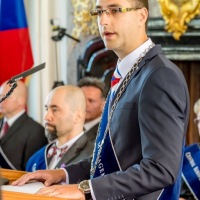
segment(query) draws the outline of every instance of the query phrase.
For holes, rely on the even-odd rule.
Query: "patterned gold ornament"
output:
[[[168,32],[172,33],[173,37],[177,40],[179,40],[181,36],[185,33],[188,27],[187,24],[196,16],[200,14],[200,0],[158,0],[158,1],[160,5],[161,12],[166,23],[166,27],[165,28]]]
[[[72,31],[72,35],[77,38],[80,38],[81,34],[85,35],[83,36],[94,35],[99,35],[97,21],[96,17],[91,17],[89,12],[95,8],[95,0],[72,0],[72,4],[74,9],[74,17],[73,24],[74,22],[74,27]]]

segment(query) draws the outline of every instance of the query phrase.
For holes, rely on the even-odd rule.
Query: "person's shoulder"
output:
[[[47,145],[44,146],[35,152],[32,156],[32,157],[37,158],[39,154],[40,155],[44,153],[46,148],[47,148]]]
[[[31,172],[41,169],[46,169],[45,158],[45,150],[47,147],[47,145],[44,146],[34,153],[29,159],[26,165],[26,171]]]
[[[88,130],[87,131],[86,130],[84,134],[88,137],[92,137],[95,136],[96,138],[96,134],[98,130],[99,122],[96,124]]]
[[[40,123],[35,120],[27,114],[26,115],[26,119],[27,117],[26,121],[29,125],[33,125],[40,128],[44,128]]]

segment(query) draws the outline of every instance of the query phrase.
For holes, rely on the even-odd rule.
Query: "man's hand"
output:
[[[50,185],[62,182],[66,182],[66,175],[63,169],[58,169],[56,170],[39,170],[35,172],[28,173],[24,175],[17,180],[13,182],[12,183],[13,186],[21,186],[28,182],[29,181],[35,180],[43,182],[45,186],[50,186]]]
[[[43,188],[38,191],[37,194],[42,195],[52,196],[55,197],[59,197],[72,199],[85,200],[85,197],[83,193],[78,189],[78,185],[72,184],[74,185],[56,185],[48,187]]]

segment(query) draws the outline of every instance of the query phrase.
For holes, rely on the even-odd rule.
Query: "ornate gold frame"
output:
[[[158,0],[158,1],[160,5],[160,9],[164,19],[165,19],[166,25],[165,29],[169,32],[172,33],[173,37],[177,40],[179,40],[181,36],[185,33],[188,27],[187,24],[195,17],[200,14],[200,0]]]
[[[80,38],[81,34],[86,35],[99,35],[97,21],[96,17],[91,17],[89,12],[95,8],[95,0],[72,0],[72,5],[74,9],[74,17],[73,24],[74,22],[74,27],[72,31],[72,35],[77,38]]]

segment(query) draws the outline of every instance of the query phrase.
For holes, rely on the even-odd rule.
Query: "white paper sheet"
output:
[[[44,187],[45,187],[43,183],[41,182],[30,182],[32,183],[28,183],[22,186],[18,186],[6,185],[1,186],[1,190],[9,191],[18,192],[33,194],[36,193],[40,189]]]

